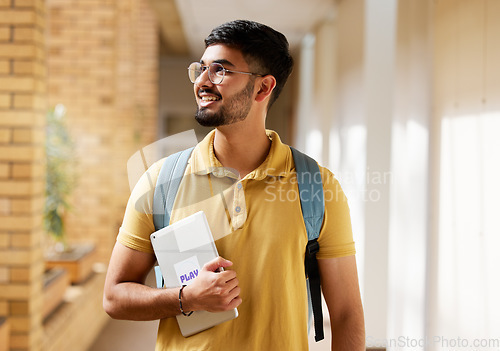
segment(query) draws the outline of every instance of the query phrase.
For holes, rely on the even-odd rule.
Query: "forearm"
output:
[[[117,273],[116,267],[109,269],[105,285],[103,305],[105,310],[112,318],[119,319],[144,321],[173,317],[181,313],[179,298],[179,288],[165,289],[156,289],[144,285],[146,268],[150,266],[145,263],[144,268],[140,270],[141,274],[133,274],[133,280],[128,277],[123,277]],[[211,312],[219,312],[236,308],[241,302],[239,295],[241,290],[238,285],[238,280],[234,271],[230,270],[219,272],[219,268],[229,267],[233,263],[219,257],[203,266],[197,278],[188,286],[183,289],[181,298],[184,311],[192,311],[203,310]],[[135,266],[128,266],[131,270]]]
[[[354,313],[347,316],[333,319],[331,324],[332,332],[332,351],[365,351],[365,335],[364,320],[362,312],[360,313]]]
[[[106,289],[103,303],[105,311],[114,319],[118,319],[142,321],[162,319],[175,316],[181,313],[180,311],[178,298],[179,288],[167,289],[159,289],[153,288],[134,282],[123,282]]]

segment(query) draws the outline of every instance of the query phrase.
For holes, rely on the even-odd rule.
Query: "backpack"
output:
[[[320,276],[316,255],[319,250],[318,239],[324,216],[324,198],[323,189],[319,167],[315,160],[295,149],[290,147],[296,168],[298,189],[300,196],[301,207],[308,238],[305,254],[305,266],[309,313],[309,327],[311,323],[311,318],[314,314],[315,341],[324,340]],[[153,219],[156,231],[169,225],[171,213],[176,195],[186,168],[189,159],[194,148],[193,147],[168,156],[164,162],[160,170],[154,193],[153,206]],[[157,267],[155,267],[156,279],[158,288],[163,287],[163,279]]]

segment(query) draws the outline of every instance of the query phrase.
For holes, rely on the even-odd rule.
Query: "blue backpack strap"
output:
[[[156,231],[161,229],[169,225],[173,204],[186,168],[189,159],[194,147],[193,147],[168,156],[165,160],[160,170],[156,184],[153,199],[153,220]],[[162,288],[164,284],[164,280],[158,265],[155,269],[156,282],[157,288]]]
[[[321,294],[321,286],[319,270],[316,254],[319,250],[319,244],[317,240],[319,236],[324,216],[324,198],[323,187],[320,170],[316,161],[308,156],[291,147],[293,157],[296,169],[298,188],[300,196],[301,207],[308,238],[305,255],[305,270],[307,277],[307,283],[309,303],[309,314],[311,317],[311,309],[314,316],[315,340],[319,341],[324,339],[323,320]]]
[[[153,202],[153,218],[155,229],[156,231],[169,225],[171,214],[175,198],[185,171],[189,159],[194,147],[190,148],[168,156],[164,162],[160,170],[155,188]]]

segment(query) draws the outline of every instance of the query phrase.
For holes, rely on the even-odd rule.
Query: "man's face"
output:
[[[254,86],[255,78],[250,75],[227,72],[221,84],[216,85],[211,82],[208,76],[208,72],[206,70],[194,84],[194,91],[197,103],[197,110],[195,118],[202,126],[216,127],[236,123],[244,120],[247,116],[251,109],[254,96]],[[222,63],[225,69],[248,72],[249,67],[240,51],[224,45],[217,44],[208,47],[205,51],[200,61],[202,65],[207,66],[214,62]]]

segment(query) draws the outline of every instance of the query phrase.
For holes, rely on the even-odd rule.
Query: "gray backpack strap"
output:
[[[297,181],[300,193],[301,206],[308,237],[308,240],[314,240],[318,238],[322,225],[324,214],[324,200],[323,187],[320,170],[316,161],[310,157],[291,147],[297,175]]]
[[[156,231],[169,225],[173,204],[186,168],[189,159],[194,147],[190,148],[168,156],[164,162],[160,170],[155,188],[153,202],[153,218],[155,229]]]
[[[309,316],[314,315],[315,341],[324,340],[323,320],[321,294],[321,286],[319,270],[316,254],[319,250],[319,243],[317,242],[323,221],[325,204],[324,199],[323,187],[320,170],[316,161],[308,156],[291,147],[293,157],[295,165],[302,212],[306,228],[308,239],[305,255],[305,270],[307,278],[307,286],[309,305]]]

